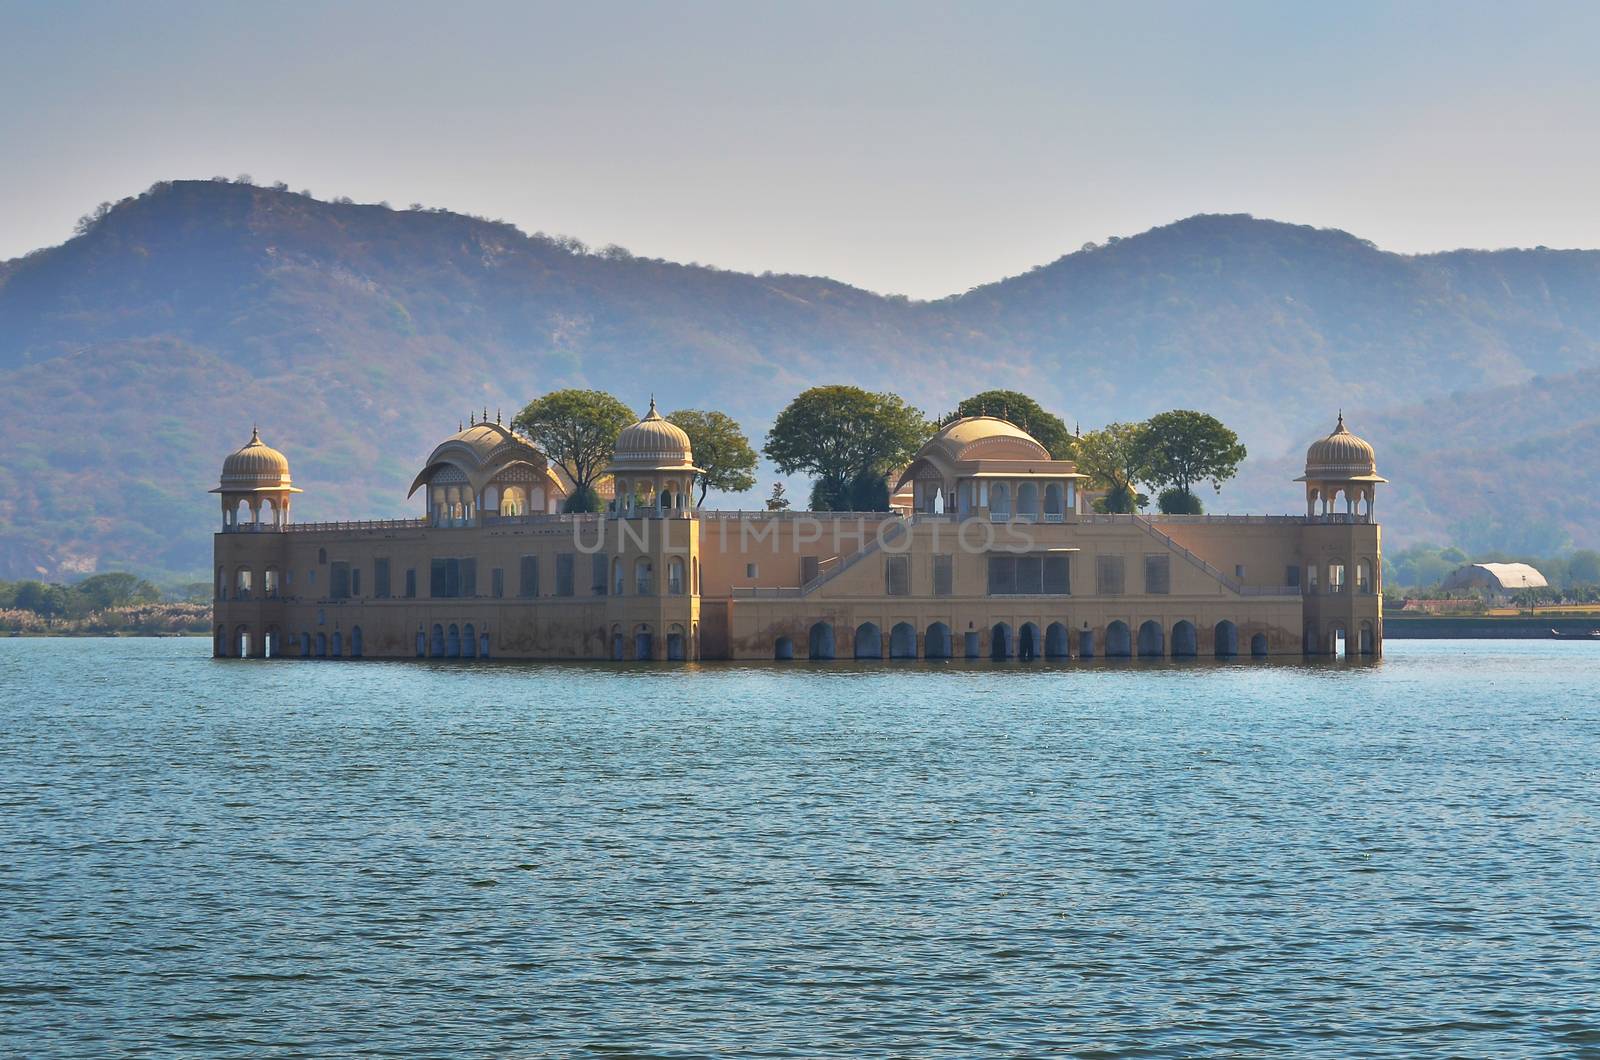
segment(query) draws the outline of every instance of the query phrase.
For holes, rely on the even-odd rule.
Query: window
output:
[[[555,595],[559,597],[574,597],[574,579],[575,557],[573,553],[559,553],[556,557],[556,586]]]
[[[1235,579],[1242,581],[1245,579],[1245,571],[1246,569],[1244,564],[1235,564]]]
[[[476,558],[432,559],[430,567],[430,597],[453,598],[476,595]]]
[[[953,595],[953,555],[934,555],[933,560],[933,595],[938,596],[948,596]]]
[[[326,548],[319,548],[318,553],[318,563],[322,565],[328,564]]]
[[[408,568],[405,573],[405,598],[411,599],[417,597],[417,574],[415,568]]]
[[[684,591],[684,563],[680,557],[673,557],[669,560],[668,577],[668,592],[672,595],[682,595]]]
[[[537,556],[525,555],[520,558],[519,581],[519,588],[518,595],[523,598],[533,598],[539,596],[539,561]]]
[[[390,597],[391,591],[390,560],[386,558],[374,559],[373,594],[376,599],[386,599]]]
[[[1170,581],[1171,577],[1170,554],[1162,553],[1160,554],[1148,554],[1144,557],[1145,575],[1145,590],[1146,594],[1165,595],[1170,593]]]
[[[801,571],[800,584],[805,585],[819,577],[820,565],[819,556],[803,556],[801,560]]]
[[[337,561],[331,564],[329,582],[329,597],[333,599],[347,599],[351,594],[351,573],[350,566],[347,562]]]
[[[606,596],[610,563],[607,556],[597,553],[591,557],[592,583],[592,593],[596,596]]]
[[[1096,571],[1097,593],[1101,595],[1122,595],[1125,591],[1125,566],[1124,557],[1117,555],[1101,555],[1097,557]]]
[[[498,599],[504,597],[504,570],[501,568],[493,568],[491,574],[492,592],[491,590],[492,597]]]
[[[308,571],[308,584],[315,587],[316,581],[316,570],[314,569]]]
[[[468,558],[461,560],[461,587],[460,596],[473,597],[477,596],[476,585],[476,558]]]
[[[642,558],[635,561],[635,591],[640,595],[654,595],[654,577],[653,564],[648,560]]]
[[[903,555],[887,556],[885,562],[886,586],[886,595],[901,596],[909,595],[909,557]]]
[[[757,563],[746,563],[746,578],[755,578],[759,577],[759,568]]]
[[[430,597],[441,598],[448,596],[446,574],[447,560],[435,558],[430,561]]]
[[[1306,565],[1306,586],[1309,591],[1316,592],[1318,585],[1317,567],[1315,563]]]
[[[353,567],[350,571],[351,585],[351,595],[357,597],[361,596],[361,568],[357,567]]]
[[[1333,593],[1343,593],[1345,589],[1345,565],[1341,562],[1334,562],[1329,564],[1328,581],[1328,592]]]
[[[990,595],[1067,595],[1070,591],[1069,558],[1064,554],[1034,553],[1030,554],[990,554],[989,559],[988,579]]]
[[[1288,565],[1285,570],[1285,585],[1291,587],[1299,587],[1300,583],[1300,569],[1298,565]]]

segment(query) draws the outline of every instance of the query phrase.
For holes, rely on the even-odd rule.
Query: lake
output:
[[[715,664],[706,666],[210,660],[208,640],[10,640],[0,641],[0,1047],[9,1056],[873,1056],[1253,1054],[1291,1049],[1303,1055],[1570,1055],[1600,1048],[1600,644],[1553,642],[1389,642],[1383,663]]]

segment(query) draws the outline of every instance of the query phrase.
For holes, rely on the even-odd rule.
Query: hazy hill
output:
[[[930,304],[886,298],[826,279],[735,273],[599,251],[457,214],[322,202],[288,192],[216,182],[174,182],[122,202],[69,242],[0,265],[0,577],[127,564],[145,570],[203,570],[215,517],[210,488],[223,455],[246,439],[252,421],[294,461],[301,519],[404,513],[404,488],[429,448],[472,409],[511,410],[542,390],[573,384],[601,386],[642,407],[652,390],[663,404],[724,407],[757,437],[788,397],[819,380],[899,390],[932,414],[991,385],[1024,388],[1086,427],[1178,406],[1212,409],[1241,430],[1257,459],[1218,504],[1241,510],[1296,510],[1292,460],[1341,407],[1375,444],[1394,487],[1380,504],[1391,538],[1473,532],[1498,545],[1530,520],[1483,526],[1484,497],[1462,489],[1461,451],[1477,453],[1470,475],[1490,477],[1562,533],[1594,545],[1597,488],[1588,445],[1600,431],[1593,400],[1600,349],[1600,253],[1585,251],[1460,252],[1415,258],[1387,253],[1345,233],[1232,216],[1201,216],[1071,254],[1033,271]],[[1547,453],[1567,454],[1556,499]]]

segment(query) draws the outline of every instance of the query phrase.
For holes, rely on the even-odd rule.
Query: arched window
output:
[[[249,568],[241,567],[236,571],[235,588],[235,598],[239,600],[250,600],[252,590],[252,572]]]
[[[625,588],[625,571],[623,560],[619,557],[614,557],[612,561],[612,596],[624,596]]]
[[[1051,482],[1046,487],[1044,497],[1044,515],[1049,516],[1064,515],[1064,504],[1062,487],[1059,483]]]
[[[1337,560],[1330,562],[1328,570],[1328,593],[1345,593],[1345,566],[1343,562]]]
[[[640,595],[653,595],[655,590],[653,564],[649,559],[639,558],[634,563],[636,592]]]
[[[1036,518],[1039,512],[1038,499],[1038,486],[1032,482],[1024,482],[1017,489],[1017,516],[1024,518]]]
[[[668,591],[670,595],[682,595],[684,591],[684,564],[681,557],[673,556],[669,562]]]
[[[1356,582],[1357,592],[1361,594],[1371,594],[1374,590],[1372,575],[1372,565],[1370,560],[1363,558],[1358,561],[1356,569]]]
[[[1010,517],[1010,491],[1006,483],[998,482],[992,485],[989,490],[989,508],[992,515],[1002,517]]]

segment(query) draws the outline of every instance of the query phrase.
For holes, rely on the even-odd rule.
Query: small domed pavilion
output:
[[[1347,430],[1341,411],[1334,431],[1308,448],[1304,475],[1294,480],[1306,484],[1307,517],[1329,521],[1342,520],[1367,523],[1373,521],[1375,485],[1389,481],[1377,474],[1374,449],[1369,443]],[[1344,511],[1339,511],[1338,500],[1343,495]]]
[[[261,441],[258,429],[253,427],[250,441],[225,458],[218,487],[208,492],[221,494],[222,530],[228,532],[283,528],[289,524],[291,496],[303,492],[292,485],[289,463],[285,455]],[[263,520],[264,508],[269,517]]]
[[[614,513],[628,516],[685,514],[694,510],[695,478],[704,472],[694,464],[691,443],[686,432],[660,415],[652,396],[647,416],[623,430],[618,436],[612,461],[607,470],[614,483],[614,498],[610,507]]]

